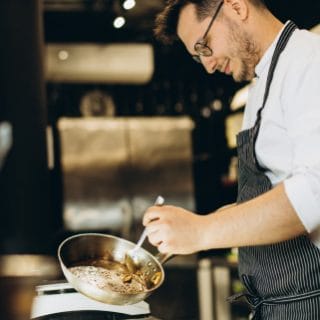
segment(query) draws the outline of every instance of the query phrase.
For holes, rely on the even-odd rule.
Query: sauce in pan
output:
[[[102,259],[92,259],[79,263],[75,266],[70,267],[69,271],[73,273],[79,280],[86,282],[103,290],[110,290],[125,294],[134,294],[143,292],[157,285],[161,279],[161,272],[155,272],[151,277],[151,279],[139,269],[133,273],[129,271],[125,264],[119,262]]]
[[[110,290],[121,293],[129,294],[133,294],[141,292],[144,292],[147,288],[144,280],[135,274],[127,274],[120,272],[116,270],[109,270],[101,267],[89,266],[77,266],[69,269],[76,277],[82,280],[103,290]]]

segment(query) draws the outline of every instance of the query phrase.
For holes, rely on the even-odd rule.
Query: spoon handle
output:
[[[138,250],[136,249],[140,248],[147,236],[147,229],[145,228],[140,237],[137,243],[133,249],[131,250],[133,251]],[[162,196],[158,196],[155,201],[154,205],[161,206],[164,204],[164,198]]]

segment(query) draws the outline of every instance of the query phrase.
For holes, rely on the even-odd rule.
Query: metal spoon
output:
[[[137,251],[137,249],[138,251],[145,240],[147,236],[147,229],[145,228],[136,244],[134,248],[126,252],[124,262],[130,273],[135,273],[137,270],[137,266],[134,260],[134,256]],[[158,196],[155,201],[154,204],[155,205],[162,206],[164,203],[164,199],[162,196]]]

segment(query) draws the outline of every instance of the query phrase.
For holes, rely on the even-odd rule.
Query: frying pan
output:
[[[87,266],[90,262],[100,260],[121,263],[125,260],[125,256],[127,252],[135,247],[135,243],[126,240],[115,236],[97,233],[84,233],[69,237],[60,244],[58,250],[58,258],[64,275],[70,284],[79,292],[92,299],[102,302],[115,305],[130,305],[142,301],[158,288],[164,281],[165,275],[162,264],[173,256],[159,253],[156,257],[141,247],[135,252],[134,260],[137,264],[140,272],[143,276],[147,285],[143,291],[135,292],[121,292],[115,291],[108,287],[101,288],[94,284],[87,281],[82,277],[69,270],[73,267],[83,265],[84,261]]]

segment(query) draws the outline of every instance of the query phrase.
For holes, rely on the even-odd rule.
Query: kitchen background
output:
[[[27,305],[31,298],[19,300],[16,293],[22,288],[30,288],[41,279],[55,279],[61,276],[55,265],[56,250],[60,241],[70,234],[91,231],[110,233],[136,241],[142,230],[140,221],[144,211],[160,193],[168,202],[205,214],[235,200],[236,191],[236,158],[234,135],[238,131],[245,100],[245,84],[235,84],[231,78],[220,74],[207,75],[202,67],[193,61],[179,42],[169,47],[156,42],[152,34],[154,17],[164,6],[164,0],[52,0],[36,1],[2,0],[0,6],[0,37],[2,45],[0,52],[0,214],[0,275],[2,282],[1,294],[11,300],[2,299],[1,308],[10,313],[11,305]],[[234,261],[226,258],[232,256],[231,250],[214,250],[168,263],[168,278],[159,293],[153,295],[149,300],[155,315],[164,319],[210,319],[210,313],[222,320],[212,306],[200,299],[206,294],[200,280],[212,263],[228,268],[230,277],[225,277],[229,287],[237,287]],[[282,1],[268,0],[267,4],[282,21],[293,20],[299,27],[310,29],[316,26],[320,19],[320,2],[315,0],[297,1]],[[247,315],[246,308],[240,306],[232,312],[235,320]],[[12,295],[6,294],[10,285]]]

